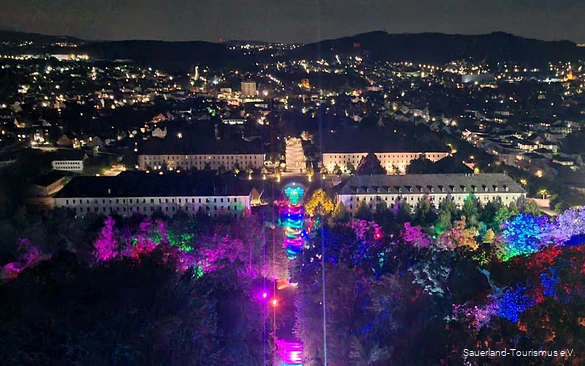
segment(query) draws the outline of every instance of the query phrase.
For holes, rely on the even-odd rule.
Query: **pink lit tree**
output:
[[[430,243],[430,239],[428,235],[421,230],[423,229],[419,226],[413,226],[408,222],[404,223],[403,239],[406,243],[411,245],[417,248],[425,248],[429,247]]]
[[[94,244],[95,249],[93,253],[95,257],[98,262],[110,260],[118,256],[119,252],[119,240],[118,242],[119,235],[118,231],[115,226],[115,220],[111,217],[108,216],[105,221],[104,226],[100,234]]]
[[[2,267],[0,267],[0,279],[7,280],[16,278],[19,274],[21,272],[27,268],[33,267],[42,261],[50,258],[52,256],[45,254],[43,254],[38,246],[32,244],[28,238],[20,238],[18,247],[20,254],[16,261],[8,263]]]

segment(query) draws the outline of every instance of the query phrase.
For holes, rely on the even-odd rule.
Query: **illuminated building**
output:
[[[290,138],[286,140],[285,160],[286,158],[286,168],[287,172],[302,172],[305,167],[305,158],[302,143],[300,138]]]
[[[245,82],[241,82],[241,92],[242,96],[249,97],[256,96],[257,94],[257,89],[256,82],[252,81],[243,81]]]
[[[407,203],[413,207],[423,200],[428,199],[433,207],[437,208],[442,201],[446,199],[452,200],[458,208],[462,207],[466,198],[473,194],[482,204],[498,200],[506,205],[526,195],[524,189],[509,176],[502,174],[410,174],[406,175],[372,175],[356,176],[349,178],[339,191],[338,197],[345,205],[352,216],[363,201],[370,209],[375,210],[378,203],[385,203],[388,208],[393,208],[403,202]]]
[[[172,216],[181,211],[190,216],[200,213],[215,217],[222,215],[236,217],[240,217],[251,207],[251,198],[250,191],[236,179],[218,176],[213,173],[161,175],[152,173],[134,172],[123,172],[115,177],[94,177],[84,176],[75,178],[60,191],[54,198],[56,208],[66,208],[81,216],[91,213],[106,215],[116,214],[125,217],[140,213],[148,216],[159,210],[168,216]]]
[[[390,174],[396,171],[403,174],[411,161],[418,158],[422,155],[427,159],[435,162],[450,155],[448,152],[376,152],[375,154],[380,161],[383,168]],[[332,173],[336,164],[344,171],[348,163],[357,168],[362,158],[366,156],[367,152],[349,152],[340,150],[338,151],[327,151],[323,152],[322,156],[323,165]]]

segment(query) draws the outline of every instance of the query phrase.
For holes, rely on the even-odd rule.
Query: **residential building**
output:
[[[191,216],[201,213],[214,217],[221,215],[240,217],[250,208],[251,201],[250,190],[245,184],[238,180],[201,172],[197,174],[173,174],[161,175],[152,173],[136,172],[126,172],[114,177],[76,177],[58,193],[54,196],[56,208],[66,208],[81,216],[90,213],[105,215],[115,214],[122,216],[129,216],[136,214],[150,215],[159,210],[169,216],[174,216],[177,212],[182,211]]]
[[[84,162],[88,157],[83,151],[68,151],[64,150],[59,152],[56,159],[52,161],[52,166],[53,170],[74,172],[79,173],[83,172]]]
[[[355,214],[361,202],[365,202],[371,210],[375,210],[377,204],[382,203],[391,209],[403,202],[407,203],[413,207],[417,206],[422,200],[428,199],[433,207],[438,208],[441,202],[447,199],[452,200],[458,208],[462,208],[464,202],[470,195],[474,195],[482,204],[497,200],[505,204],[515,201],[519,198],[527,196],[525,190],[509,176],[502,174],[410,174],[406,175],[376,175],[354,176],[348,179],[341,187],[338,193],[338,199],[345,204],[350,215]]]
[[[250,97],[255,96],[256,96],[257,92],[257,89],[256,82],[252,81],[244,81],[242,82],[241,83],[241,92],[242,96]]]

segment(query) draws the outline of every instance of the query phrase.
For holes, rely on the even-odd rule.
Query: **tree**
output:
[[[449,195],[441,202],[440,207],[440,209],[447,212],[451,214],[451,216],[455,216],[457,212],[457,208],[454,202]]]
[[[461,215],[466,217],[467,227],[478,227],[478,210],[479,202],[476,197],[472,194],[465,198],[463,207],[461,211]]]
[[[433,224],[437,219],[437,215],[431,205],[427,196],[419,204],[416,208],[415,213],[414,221],[419,225],[424,226],[429,226]]]
[[[356,175],[367,175],[382,174],[386,174],[386,170],[382,166],[380,161],[374,153],[369,153],[364,157],[362,158],[360,162],[356,171]]]
[[[520,211],[518,207],[517,202],[513,201],[509,203],[508,208],[510,215],[510,217],[518,215]]]
[[[525,213],[535,216],[539,216],[542,215],[542,212],[536,201],[535,201],[531,199],[526,202],[524,210],[524,214]]]
[[[118,238],[119,233],[115,226],[115,222],[112,217],[108,216],[105,221],[104,226],[101,233],[95,243],[95,250],[94,255],[97,261],[106,261],[116,257],[118,254],[119,247]]]
[[[305,212],[311,216],[320,215],[325,215],[329,214],[333,211],[334,207],[333,201],[331,199],[323,189],[317,189],[312,195],[310,199],[305,203]]]
[[[413,159],[410,163],[406,168],[406,174],[431,174],[436,173],[436,169],[435,164],[431,161],[422,156],[421,155],[418,159]]]
[[[367,220],[371,220],[372,216],[372,214],[371,210],[365,200],[361,200],[358,205],[355,216],[356,219]]]
[[[202,170],[209,171],[211,170],[211,166],[209,162],[206,162],[204,166],[204,169]]]
[[[346,165],[346,171],[350,174],[354,174],[356,170],[355,166],[350,162],[349,161]]]
[[[401,201],[403,202],[398,203],[398,208],[396,214],[396,219],[399,223],[403,223],[412,221],[412,209],[410,205],[405,201]]]
[[[349,221],[349,217],[346,206],[345,205],[341,200],[338,200],[338,201],[333,212],[333,218],[334,222],[339,223],[345,223]]]
[[[333,174],[340,175],[342,174],[342,171],[338,164],[336,163],[333,169]]]
[[[435,226],[435,227],[437,234],[441,234],[446,231],[452,228],[452,218],[451,213],[447,210],[445,210],[441,209],[439,213],[437,222]]]
[[[415,247],[420,248],[425,248],[429,246],[430,242],[428,235],[423,232],[420,226],[413,226],[407,221],[404,225],[404,231],[402,236],[404,241],[409,244]]]
[[[494,232],[491,228],[487,230],[483,238],[483,242],[486,243],[492,243],[495,237],[495,233]]]
[[[441,248],[452,250],[459,247],[464,247],[473,250],[478,249],[479,245],[475,239],[477,233],[477,229],[466,229],[466,218],[463,216],[461,220],[456,220],[453,225],[453,228],[441,234],[437,240],[437,245]]]

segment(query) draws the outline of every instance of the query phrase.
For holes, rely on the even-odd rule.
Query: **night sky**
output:
[[[392,33],[415,32],[435,32],[473,34],[503,31],[523,36],[547,40],[568,39],[580,43],[585,41],[585,2],[577,0],[402,0],[217,0],[211,1],[189,0],[1,0],[0,28],[5,29],[48,34],[70,35],[87,39],[140,39],[224,41],[233,39],[290,42],[309,42],[377,30],[382,30]]]

